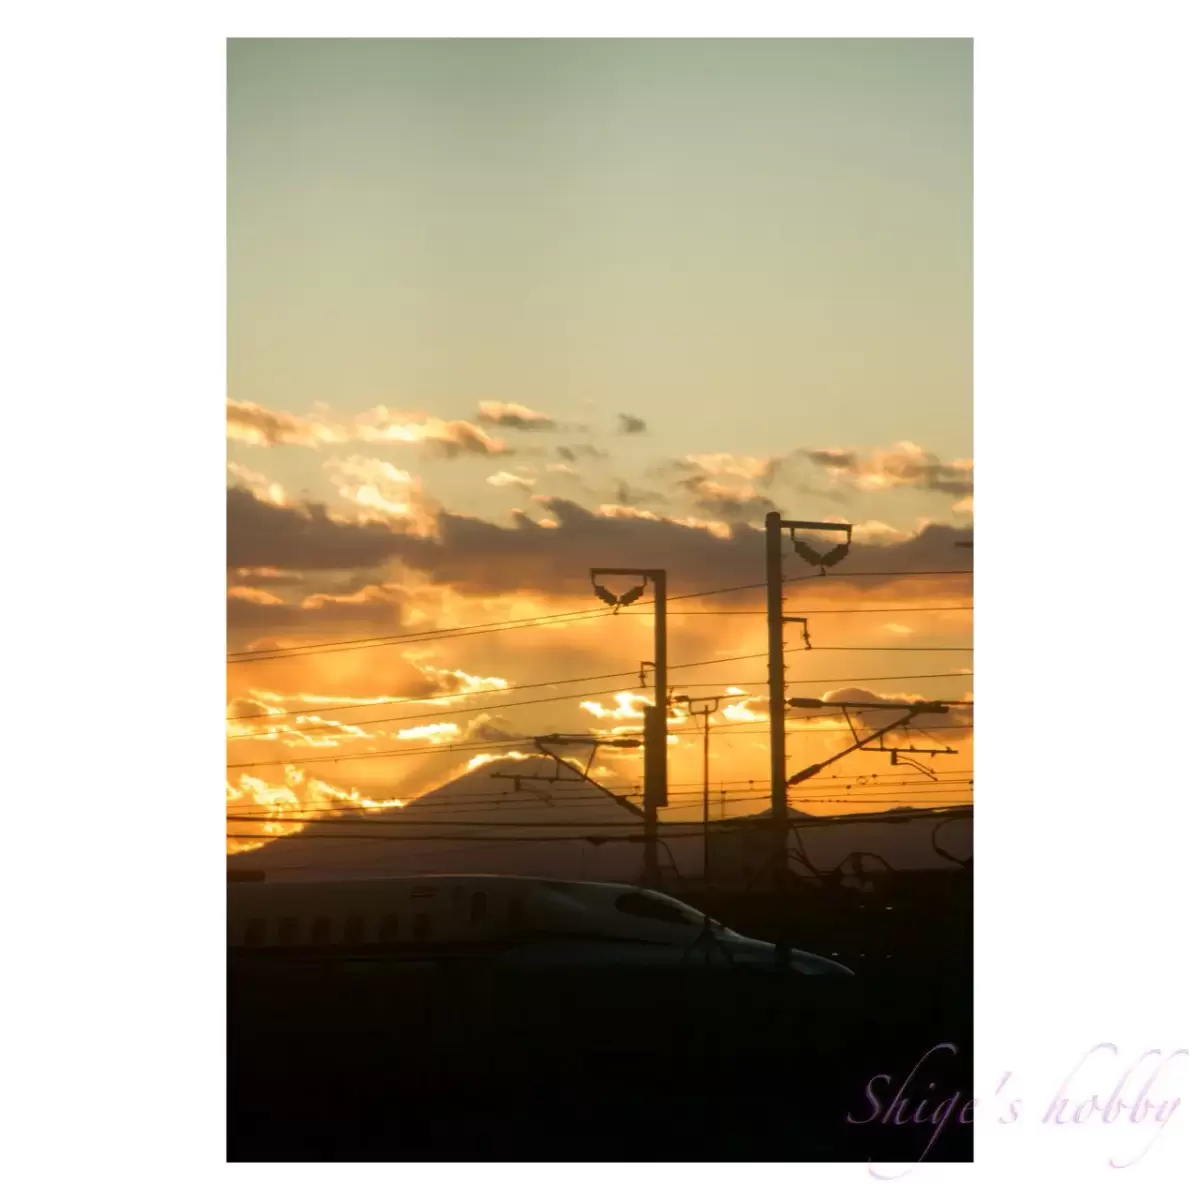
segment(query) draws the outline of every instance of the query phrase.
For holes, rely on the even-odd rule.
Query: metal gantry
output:
[[[840,710],[846,718],[855,739],[852,745],[819,762],[812,764],[788,778],[786,782],[790,787],[812,778],[826,767],[860,749],[868,748],[870,742],[883,739],[887,733],[907,725],[917,716],[948,713],[950,708],[945,703],[921,701],[905,703],[879,702],[858,702],[851,704],[841,701],[832,701],[810,698],[793,698],[788,701],[788,707],[807,709],[831,708]],[[860,735],[854,728],[848,713],[851,708],[860,711],[901,711],[903,715],[879,729]],[[905,753],[942,754],[958,752],[951,749],[933,749],[912,746],[904,748]],[[896,754],[898,750],[880,747]]]

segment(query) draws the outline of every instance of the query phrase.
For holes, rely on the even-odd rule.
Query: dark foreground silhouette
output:
[[[704,969],[699,949],[691,970],[501,968],[486,953],[401,955],[362,950],[249,951],[230,955],[228,1034],[228,1156],[231,1161],[521,1161],[572,1160],[969,1161],[972,1127],[961,1119],[972,1088],[970,872],[891,875],[866,894],[843,888],[800,893],[783,905],[751,895],[679,896],[747,935],[772,938],[785,929],[794,946],[838,958],[857,973],[848,980]]]

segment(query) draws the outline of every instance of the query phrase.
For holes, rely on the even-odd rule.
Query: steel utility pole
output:
[[[852,525],[820,522],[786,521],[777,511],[766,515],[766,564],[768,639],[769,733],[774,872],[776,889],[781,895],[786,882],[788,821],[786,750],[786,705],[784,671],[784,623],[804,618],[784,618],[783,613],[782,534],[785,529],[793,532],[792,540],[797,550],[811,565],[820,566],[822,570],[843,558],[848,551],[852,530]],[[845,533],[847,541],[823,556],[815,553],[803,543],[795,543],[794,532],[799,529]]]
[[[699,697],[678,696],[677,700],[688,704],[690,715],[703,715],[703,880],[705,893],[708,893],[710,883],[709,788],[709,739],[711,714],[717,710],[721,701],[731,699],[727,696]]]
[[[668,790],[667,743],[667,672],[666,571],[661,569],[621,568],[592,568],[591,575],[597,596],[612,606],[615,612],[641,598],[648,583],[653,586],[654,608],[654,682],[655,704],[646,708],[644,715],[644,860],[645,885],[653,889],[659,885],[657,810],[667,805]],[[596,582],[599,576],[640,576],[643,582],[618,597]]]

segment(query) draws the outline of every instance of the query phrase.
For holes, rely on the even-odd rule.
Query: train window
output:
[[[324,945],[329,943],[330,939],[330,922],[328,917],[318,917],[313,920],[311,928],[311,942],[315,945]]]
[[[295,945],[298,940],[298,920],[294,917],[284,917],[278,922],[277,939],[279,944],[287,946]]]
[[[616,909],[628,915],[671,923],[689,925],[693,923],[684,911],[668,903],[637,892],[631,892],[621,895],[616,902]]]
[[[486,893],[480,892],[476,892],[472,894],[470,905],[470,920],[473,924],[482,921],[486,913],[486,904],[487,898]]]
[[[416,913],[413,919],[413,936],[415,941],[426,941],[429,937],[431,924],[429,913]]]
[[[379,942],[387,944],[399,942],[400,938],[400,923],[397,914],[384,914],[380,919],[378,931],[378,938]]]
[[[365,939],[366,925],[365,918],[360,914],[349,914],[345,920],[343,930],[343,941],[349,945],[361,944]]]
[[[244,935],[244,943],[249,946],[261,946],[265,940],[266,924],[264,920],[256,917],[249,920],[245,926]]]

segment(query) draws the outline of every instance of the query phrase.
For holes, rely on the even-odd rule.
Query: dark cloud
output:
[[[557,453],[559,457],[568,462],[575,462],[583,458],[602,458],[607,457],[606,452],[590,444],[584,444],[562,445],[557,447]]]
[[[641,504],[666,502],[667,498],[663,493],[654,490],[638,488],[623,481],[618,481],[616,493],[616,503],[623,506],[634,506]]]
[[[646,420],[631,414],[622,413],[618,415],[619,427],[619,432],[623,434],[639,434],[645,432],[647,428]]]
[[[826,469],[837,478],[848,478],[865,490],[885,490],[902,485],[961,498],[973,495],[973,465],[969,462],[944,463],[936,456],[909,442],[901,442],[886,450],[877,451],[864,458],[851,451],[833,450],[808,450],[801,453],[813,463]]]
[[[658,463],[648,470],[649,477],[666,480],[689,494],[699,512],[721,520],[759,521],[764,513],[776,506],[773,500],[759,492],[760,488],[783,488],[788,494],[816,496],[844,503],[847,495],[840,489],[815,486],[799,475],[801,464],[809,458],[831,467],[847,456],[825,451],[806,452],[797,451],[771,456],[740,455],[719,451],[691,455]]]
[[[228,547],[231,566],[272,566],[287,569],[341,568],[366,570],[393,558],[467,594],[492,594],[524,589],[557,595],[585,592],[591,567],[621,561],[666,568],[672,592],[740,585],[763,579],[763,532],[743,524],[732,524],[729,538],[666,519],[644,519],[625,515],[603,516],[563,498],[548,498],[542,505],[557,523],[549,528],[521,513],[506,527],[474,517],[442,512],[438,517],[438,537],[429,539],[396,532],[379,523],[351,524],[332,520],[322,505],[283,509],[258,500],[243,489],[229,489]],[[969,536],[969,531],[933,524],[912,537],[887,545],[855,544],[848,561],[831,572],[963,570],[971,563],[955,543]],[[868,588],[889,583],[887,578],[856,578],[851,585]],[[813,571],[796,557],[786,574],[808,576]],[[814,549],[832,546],[813,537]]]
[[[961,498],[973,495],[973,470],[945,465],[936,462],[930,465],[923,485],[926,489]]]
[[[666,568],[673,593],[758,582],[763,576],[763,533],[746,525],[733,526],[730,538],[720,538],[707,530],[664,520],[601,516],[569,501],[557,497],[544,504],[558,524],[549,529],[527,518],[509,529],[474,518],[444,513],[440,524],[441,540],[414,543],[405,561],[466,593],[496,593],[519,587],[554,594],[586,592],[590,568],[609,563],[631,562]],[[944,526],[930,526],[912,538],[886,546],[856,544],[844,569],[850,572],[964,569],[963,552],[954,546],[965,532]],[[885,578],[854,579],[854,585],[868,588],[890,582]],[[789,574],[804,577],[814,572],[797,558]],[[813,538],[813,545],[829,548],[827,544]]]
[[[249,490],[235,486],[227,490],[227,565],[230,569],[271,567],[288,570],[360,569],[378,566],[407,548],[411,540],[381,522],[348,523],[332,519],[324,504],[312,503],[301,506],[275,506],[256,498]]]
[[[360,634],[385,634],[399,631],[401,622],[400,593],[393,589],[367,589],[353,598],[316,594],[299,603],[270,601],[268,592],[260,596],[249,590],[227,595],[227,628],[231,642],[240,645],[271,635],[294,635],[301,632],[335,629],[350,636]]]
[[[760,493],[750,484],[724,484],[705,474],[691,476],[681,481],[682,488],[689,493],[693,507],[706,516],[728,523],[749,523],[761,521],[766,513],[777,509],[776,502]]]
[[[845,469],[854,466],[856,462],[856,455],[851,452],[828,450],[813,450],[805,452],[805,456],[815,464],[829,468],[840,468]]]

